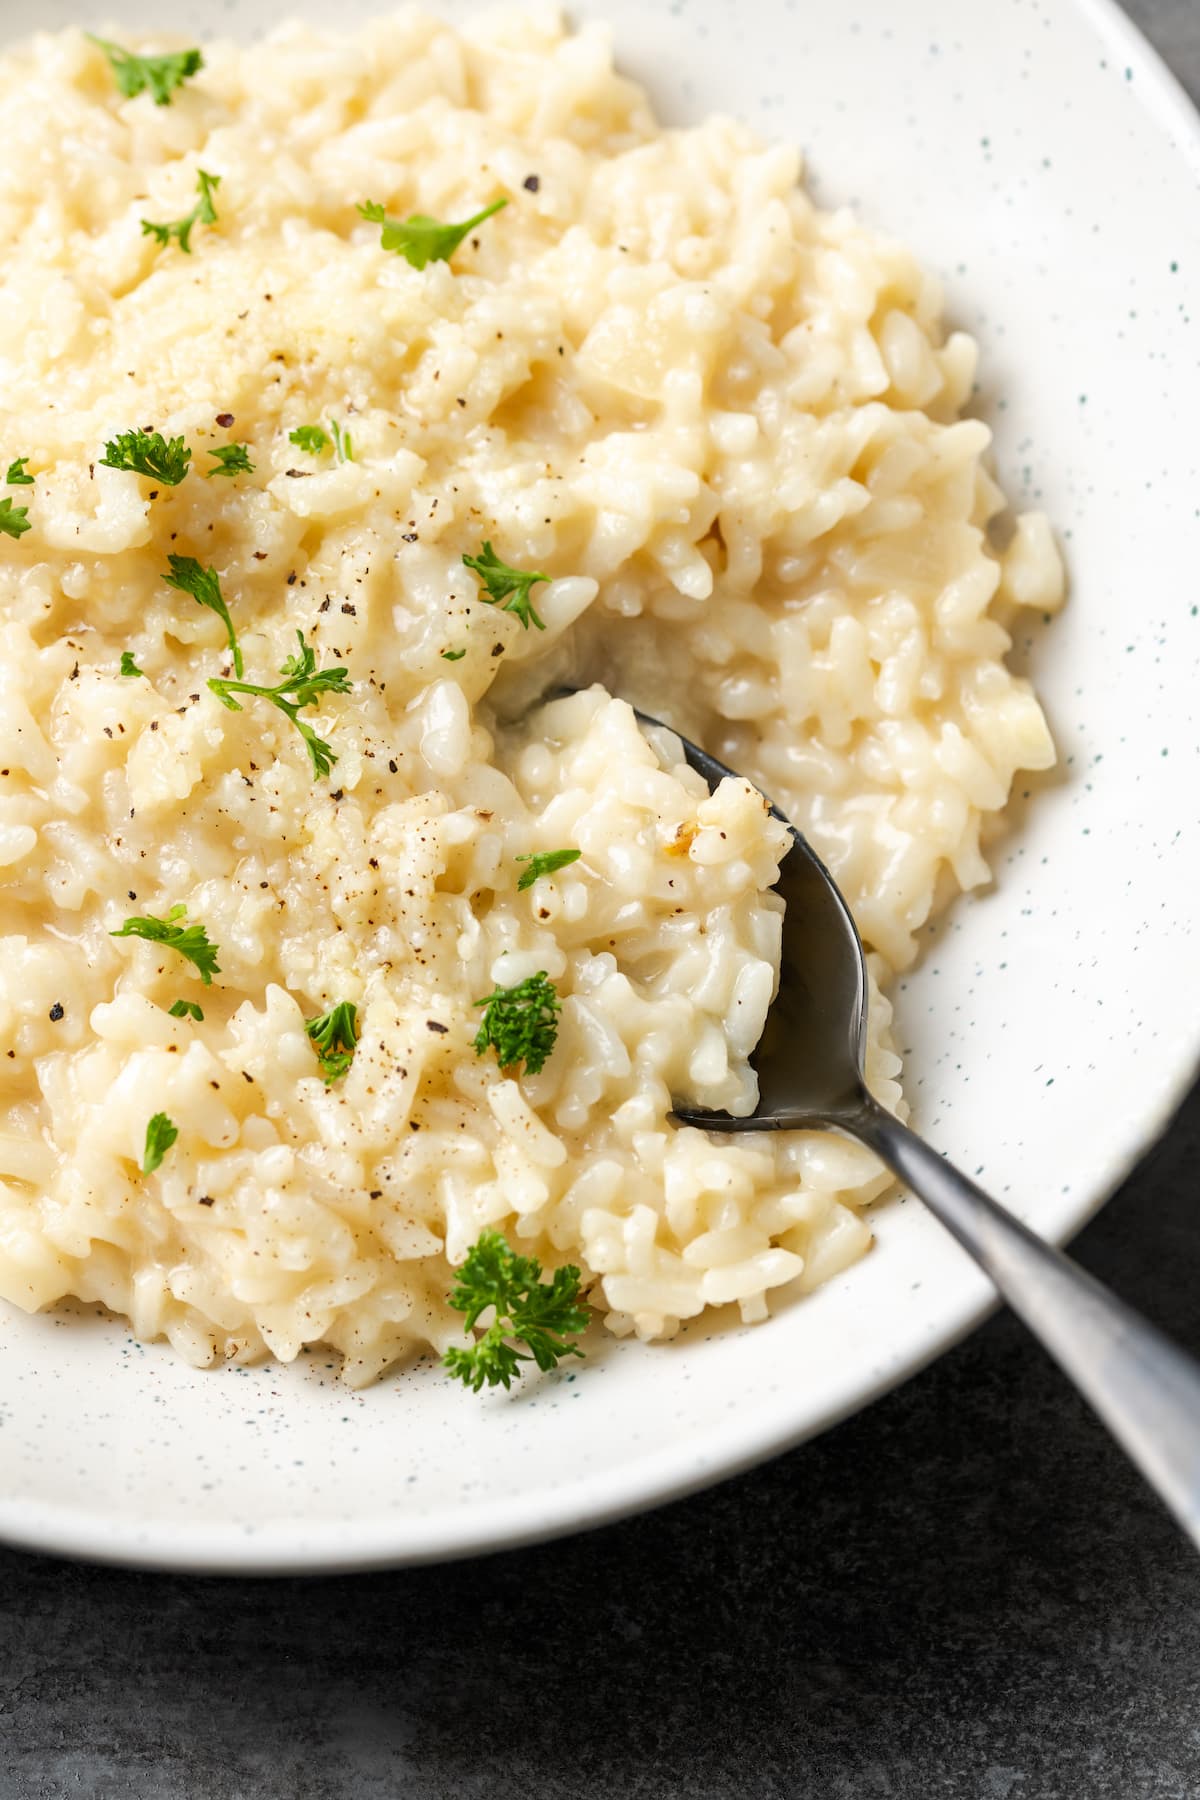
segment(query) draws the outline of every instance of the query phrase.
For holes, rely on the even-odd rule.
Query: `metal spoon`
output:
[[[1062,1367],[1200,1548],[1200,1366],[1056,1248],[1046,1244],[884,1108],[866,1089],[863,1075],[867,990],[864,950],[848,907],[829,873],[797,830],[772,804],[771,811],[793,834],[775,889],[785,901],[780,983],[754,1062],[761,1096],[755,1113],[744,1118],[675,1104],[680,1122],[723,1133],[833,1126],[866,1144],[917,1194],[991,1279],[1000,1294]],[[685,761],[713,788],[734,771],[681,737]],[[639,711],[642,725],[675,729]]]

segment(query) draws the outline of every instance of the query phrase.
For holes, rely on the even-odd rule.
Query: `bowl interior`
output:
[[[979,411],[995,428],[999,471],[1013,501],[1047,508],[1067,549],[1073,594],[1066,613],[1016,646],[1042,692],[1063,756],[1057,777],[1018,788],[1011,829],[994,851],[995,888],[956,906],[896,995],[916,1125],[1048,1236],[1063,1237],[1090,1213],[1164,1121],[1193,1070],[1200,1029],[1178,995],[1195,960],[1189,935],[1199,874],[1197,731],[1200,362],[1191,310],[1200,263],[1200,143],[1195,116],[1149,50],[1106,0],[1003,0],[965,9],[955,0],[863,0],[839,9],[781,0],[589,0],[572,11],[611,19],[623,68],[646,83],[668,122],[723,109],[806,148],[814,194],[906,239],[945,279],[952,318],[982,340]],[[35,1319],[0,1314],[0,1533],[18,1543],[198,1569],[335,1568],[461,1553],[570,1529],[702,1484],[829,1424],[947,1346],[986,1306],[987,1286],[915,1202],[878,1208],[876,1250],[859,1266],[759,1328],[694,1330],[669,1347],[610,1342],[586,1363],[513,1393],[468,1397],[426,1367],[351,1394],[319,1354],[293,1366],[199,1374],[86,1308]],[[249,36],[292,12],[324,17],[312,0],[229,0],[218,28]],[[44,0],[41,26],[112,23],[84,0]],[[175,0],[171,27],[211,35],[214,14],[200,0]],[[120,23],[162,27],[161,5],[124,0]],[[10,39],[30,28],[14,0],[1,0]]]

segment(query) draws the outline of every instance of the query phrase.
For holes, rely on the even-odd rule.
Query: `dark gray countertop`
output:
[[[1200,1796],[1200,1563],[1056,1371],[1008,1316],[1001,1316],[905,1388],[814,1443],[708,1494],[585,1537],[450,1568],[305,1582],[219,1581],[92,1569],[0,1550],[0,1800],[508,1800],[572,1800],[581,1795],[694,1800],[1195,1800]],[[1200,1352],[1200,1088],[1159,1147],[1076,1245],[1081,1261]],[[1196,96],[1200,94],[1200,0],[1131,0],[1130,9]]]

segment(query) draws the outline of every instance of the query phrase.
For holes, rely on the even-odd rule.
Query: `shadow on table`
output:
[[[1010,1318],[1001,1317],[908,1386],[816,1442],[710,1493],[582,1538],[455,1566],[321,1581],[223,1581],[98,1570],[0,1551],[0,1800],[79,1794],[97,1800],[322,1800],[326,1796],[425,1800],[586,1795],[928,1800],[1193,1800],[1200,1791],[1200,1564],[1082,1405]],[[1196,1183],[1200,1089],[1166,1139],[1077,1246],[1082,1260],[1185,1342],[1200,1350],[1200,1218]]]

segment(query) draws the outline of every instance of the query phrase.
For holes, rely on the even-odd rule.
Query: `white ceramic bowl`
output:
[[[945,275],[952,314],[983,341],[981,411],[995,426],[1002,477],[1014,500],[1044,504],[1064,537],[1074,586],[1068,612],[1019,650],[1033,665],[1063,753],[1061,776],[1018,805],[992,893],[958,906],[897,998],[916,1124],[1048,1237],[1063,1238],[1092,1212],[1164,1122],[1195,1067],[1199,1037],[1190,926],[1200,885],[1200,616],[1200,356],[1199,134],[1195,114],[1150,51],[1108,0],[883,0],[589,0],[575,10],[612,19],[621,63],[646,83],[669,121],[734,110],[769,135],[801,140],[820,201],[853,203]],[[584,1366],[517,1391],[472,1398],[427,1367],[356,1395],[339,1387],[331,1361],[201,1374],[85,1310],[34,1319],[0,1314],[0,1537],[29,1546],[134,1562],[214,1570],[318,1570],[429,1559],[500,1547],[592,1524],[699,1487],[805,1438],[876,1396],[952,1343],[987,1307],[987,1286],[915,1202],[879,1209],[877,1249],[858,1267],[759,1328],[693,1333],[670,1347],[613,1342]],[[121,23],[211,32],[210,0],[122,0]],[[313,0],[228,0],[218,28],[252,34],[290,11],[325,13]],[[42,0],[39,25],[107,22],[91,0]],[[6,39],[28,31],[34,17],[14,0],[0,0]]]

